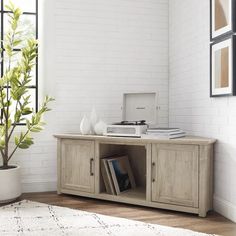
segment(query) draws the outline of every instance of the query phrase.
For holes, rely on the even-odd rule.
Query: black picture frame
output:
[[[211,42],[228,37],[230,35],[231,35],[236,32],[236,0],[230,0],[232,5],[231,10],[231,29],[226,32],[223,33],[217,36],[213,37],[213,18],[212,20],[213,14],[212,15],[213,7],[213,1],[216,1],[214,0],[210,0],[210,40]]]
[[[214,97],[231,96],[236,96],[236,35],[232,35],[230,36],[221,40],[218,40],[212,43],[211,42],[210,49],[210,97]],[[213,77],[212,79],[213,74],[212,72],[213,68],[212,61],[212,50],[214,45],[219,44],[228,40],[232,40],[232,62],[231,69],[233,69],[229,72],[232,74],[232,86],[231,91],[227,93],[215,94],[214,95],[212,87],[213,81]]]

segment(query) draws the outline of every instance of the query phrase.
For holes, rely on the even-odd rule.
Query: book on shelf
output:
[[[144,137],[142,136],[144,138],[151,138],[156,139],[154,138],[159,139],[168,139],[166,140],[171,139],[173,139],[185,137],[185,134],[179,134],[175,135],[169,135],[171,136],[165,135],[166,136],[158,135],[145,135]]]
[[[116,193],[119,194],[126,191],[136,187],[135,181],[131,167],[129,161],[128,156],[120,156],[118,157],[107,159],[107,161],[110,171],[111,175],[114,185]]]
[[[108,158],[102,158],[100,162],[101,164],[101,172],[103,179],[106,190],[107,193],[109,194],[116,195],[116,193],[113,181],[111,177],[111,175],[109,167],[107,161]]]
[[[186,136],[186,133],[182,130],[179,128],[148,128],[146,134],[141,137],[146,138],[151,138],[168,139],[174,139],[184,137]]]
[[[162,133],[177,132],[181,131],[181,129],[177,128],[149,128],[148,127],[147,132],[157,133],[155,132]]]
[[[176,131],[170,132],[166,133],[168,132],[153,132],[147,131],[146,134],[154,135],[167,136],[172,135],[185,134],[185,132],[180,130],[181,131]]]

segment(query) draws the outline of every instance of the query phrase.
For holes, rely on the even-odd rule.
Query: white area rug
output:
[[[34,202],[24,200],[20,202],[2,207],[0,209],[0,236],[37,236],[105,236],[180,236],[205,236],[208,234],[204,234],[182,229],[168,227],[134,221],[121,218],[111,217],[83,211],[60,207]]]

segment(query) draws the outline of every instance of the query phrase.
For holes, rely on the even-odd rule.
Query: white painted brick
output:
[[[47,126],[44,132],[35,136],[35,145],[29,150],[19,150],[12,161],[22,166],[23,187],[24,191],[41,191],[55,188],[56,174],[56,141],[53,137],[53,133],[64,132],[79,132],[79,126],[82,116],[89,113],[94,106],[99,116],[107,122],[113,122],[121,120],[122,93],[127,92],[137,92],[158,91],[161,109],[158,116],[159,125],[164,126],[168,125],[168,4],[167,0],[101,0],[97,1],[91,0],[41,0],[40,5],[40,41],[41,45],[40,52],[40,91],[42,95],[49,94],[57,100],[52,104],[53,111],[46,115]]]
[[[189,0],[180,1],[176,0],[169,0],[169,49],[170,91],[170,126],[177,126],[185,129],[192,134],[211,137],[218,139],[215,149],[215,196],[231,204],[236,205],[236,180],[235,176],[236,160],[236,127],[235,123],[236,113],[236,97],[210,98],[209,95],[209,26],[209,1]]]

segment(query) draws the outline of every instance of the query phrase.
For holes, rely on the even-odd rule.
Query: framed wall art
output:
[[[212,41],[218,38],[223,37],[236,31],[236,0],[210,0],[210,35],[211,41]]]
[[[232,95],[236,95],[236,56],[236,36],[232,34],[232,36],[228,38],[221,41],[215,42],[211,44],[210,51],[210,97],[219,96]]]

